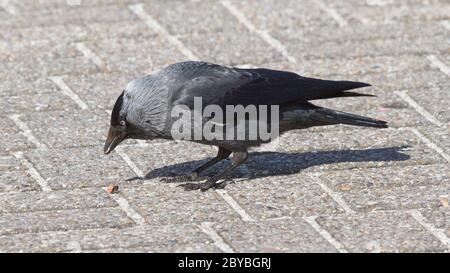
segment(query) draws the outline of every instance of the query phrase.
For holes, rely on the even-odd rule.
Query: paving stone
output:
[[[250,222],[232,222],[218,223],[213,226],[219,234],[239,252],[330,252],[337,252],[337,250],[322,237],[307,223],[300,219],[281,219],[277,220]]]
[[[296,1],[284,1],[276,3],[267,0],[261,1],[240,1],[236,0],[231,2],[242,12],[257,26],[268,31],[273,36],[277,39],[283,41],[289,40],[293,37],[299,37],[303,41],[316,43],[318,44],[330,41],[334,41],[363,40],[381,38],[385,39],[389,38],[408,37],[417,37],[419,32],[422,35],[431,37],[441,34],[445,34],[445,29],[436,26],[436,22],[418,21],[409,20],[407,21],[398,21],[389,23],[379,20],[383,16],[378,16],[376,21],[372,22],[365,20],[365,24],[361,26],[361,22],[352,22],[356,19],[346,15],[343,20],[350,20],[350,25],[346,27],[337,27],[337,22],[335,21],[314,2]],[[353,7],[346,7],[348,11],[353,11]],[[352,3],[359,7],[361,3]],[[339,5],[343,4],[332,4],[327,6]],[[356,23],[359,27],[354,27]]]
[[[180,38],[188,48],[191,48],[198,57],[202,60],[215,63],[219,63],[224,65],[235,66],[248,63],[256,65],[273,61],[279,61],[284,60],[282,56],[271,47],[266,45],[259,37],[243,31],[237,36],[233,36],[229,34],[216,32],[205,34],[198,34],[198,33]],[[227,44],[226,48],[217,44],[218,40],[220,44]]]
[[[6,8],[0,8],[0,123],[4,128],[0,143],[0,252],[220,252],[210,237],[197,226],[207,220],[236,252],[333,252],[337,251],[301,217],[320,215],[316,222],[352,252],[448,252],[448,246],[444,245],[408,213],[411,208],[420,212],[427,222],[450,237],[450,224],[448,220],[449,168],[446,159],[410,132],[392,129],[396,127],[414,127],[449,155],[448,128],[433,125],[393,91],[405,91],[420,105],[443,123],[449,122],[446,90],[450,88],[450,78],[426,58],[432,54],[448,66],[450,62],[448,38],[449,2],[445,0],[416,0],[320,1],[338,13],[349,25],[341,26],[326,10],[313,1],[230,0],[257,31],[250,30],[219,1],[143,1],[145,11],[174,37],[201,59],[230,66],[261,67],[294,71],[310,77],[369,82],[374,87],[358,90],[364,93],[376,94],[378,98],[351,98],[315,101],[317,105],[388,121],[390,129],[380,130],[338,125],[289,132],[279,146],[252,152],[247,163],[236,170],[225,190],[255,221],[246,223],[216,191],[186,192],[175,183],[165,185],[159,178],[188,173],[217,154],[216,148],[193,143],[158,140],[145,142],[128,140],[116,152],[104,157],[102,149],[108,127],[110,110],[121,90],[131,79],[187,58],[165,36],[145,24],[128,6],[142,0],[104,0],[82,1],[80,6],[69,6],[65,0],[24,0],[8,2],[18,13],[10,14]],[[102,187],[119,184],[119,193],[146,221],[147,225],[137,226]],[[87,105],[90,110],[82,110],[50,80],[48,76],[64,76],[64,81]],[[43,192],[24,164],[12,155],[20,150],[53,191]],[[48,146],[49,150],[37,149],[7,115],[18,114],[38,141]],[[275,38],[298,61],[290,62],[260,36],[259,29]],[[112,70],[104,72],[75,47],[76,42],[82,42]],[[317,182],[338,194],[356,213],[348,214]],[[205,173],[211,176],[231,161],[226,160]],[[143,180],[136,177],[132,163],[147,176]]]
[[[425,186],[405,187],[401,187],[390,190],[386,189],[382,189],[366,190],[361,192],[355,193],[344,194],[343,197],[351,207],[358,211],[401,210],[424,208],[431,208],[435,209],[441,207],[440,197],[444,191],[445,192],[450,193],[450,187],[445,185],[439,185],[435,186]]]
[[[449,85],[449,78],[445,74],[440,71],[436,69],[432,69],[425,71],[415,71],[407,70],[399,72],[387,73],[377,73],[367,74],[359,76],[348,75],[349,80],[357,80],[365,82],[370,82],[374,86],[378,86],[382,87],[386,91],[400,90],[425,89],[437,87],[441,87]]]
[[[49,62],[45,61],[45,63],[36,63],[32,60],[25,60],[23,64],[17,65],[17,63],[11,62],[3,63],[1,72],[0,73],[0,77],[7,81],[15,81],[18,74],[22,75],[23,79],[27,81],[34,80],[41,78],[47,78],[51,76],[61,76],[66,74],[89,73],[94,73],[98,72],[98,67],[85,57],[75,57],[73,58],[63,58]]]
[[[445,153],[450,154],[450,129],[449,127],[445,128],[427,127],[423,127],[418,129],[418,130],[428,138],[440,148],[444,150]]]
[[[11,41],[9,37],[4,41],[0,39],[0,60],[2,61],[1,68],[4,69],[11,69],[11,66],[20,66],[27,67],[31,63],[39,65],[43,67],[53,61],[64,58],[72,58],[81,57],[83,54],[76,49],[64,43],[51,43],[47,40],[42,40],[42,36],[36,40],[31,41],[27,40],[22,40],[25,38],[18,38],[17,36],[13,36],[14,41]],[[10,46],[13,42],[15,46]],[[7,36],[8,32],[3,34]],[[1,32],[0,36],[1,39],[2,34]]]
[[[26,171],[26,169],[21,164],[19,160],[9,156],[7,157],[0,157],[0,193],[4,192],[31,191],[36,191],[41,189],[38,185],[30,176]]]
[[[274,176],[292,174],[298,173],[302,171],[313,172],[328,170],[338,170],[360,168],[375,168],[393,166],[425,165],[445,162],[436,152],[423,145],[419,145],[408,148],[396,147],[391,147],[364,149],[338,150],[324,151],[314,151],[298,153],[296,152],[256,152],[251,154],[249,160],[246,165],[254,177]]]
[[[14,214],[2,214],[0,217],[0,235],[8,235],[20,233],[30,232],[63,231],[78,229],[113,228],[123,228],[133,224],[132,220],[127,217],[120,209],[114,208],[97,208],[95,209],[71,210],[45,211]]]
[[[13,29],[23,27],[27,27],[31,25],[31,23],[28,18],[33,18],[32,24],[36,26],[48,26],[60,24],[60,25],[73,24],[77,24],[81,25],[96,22],[112,22],[128,20],[135,20],[130,10],[121,6],[113,5],[97,6],[89,7],[81,5],[79,6],[67,6],[59,8],[35,10],[20,14],[20,16],[14,16],[6,20],[2,20],[0,23],[0,27]]]
[[[92,208],[113,207],[118,205],[108,196],[108,193],[102,189],[85,189],[81,190],[62,191],[46,192],[35,192],[13,193],[0,194],[0,213],[12,213],[29,212],[53,210],[82,209]]]
[[[78,244],[83,252],[111,252],[123,250],[126,252],[133,250],[147,252],[187,252],[191,250],[195,252],[199,252],[203,250],[207,252],[220,252],[214,246],[212,240],[197,227],[194,225],[180,225],[176,226],[151,226],[129,227],[121,229],[111,229],[107,228],[95,230],[78,230],[63,232],[45,232],[34,234],[21,234],[5,236],[0,236],[0,249],[5,252],[21,252],[25,249],[30,252],[69,252],[74,250],[72,246]]]
[[[220,63],[226,65],[236,65],[249,63],[256,64],[277,60],[281,60],[284,58],[276,50],[266,44],[261,38],[254,34],[250,33],[248,29],[244,26],[218,2],[212,1],[205,1],[201,2],[157,2],[162,7],[159,9],[146,6],[146,11],[153,16],[173,35],[179,36],[179,39],[201,59],[205,61]],[[187,24],[186,20],[196,20]],[[199,12],[202,16],[193,16]],[[224,44],[228,46],[218,46]],[[176,15],[172,15],[175,11]]]
[[[450,192],[450,188],[447,183],[450,182],[450,174],[448,166],[444,164],[437,165],[404,167],[400,168],[396,167],[392,168],[359,170],[349,171],[341,171],[323,174],[319,176],[319,179],[335,191],[340,192],[343,199],[349,206],[358,211],[365,212],[379,210],[404,210],[422,208],[437,208],[441,207],[440,196],[446,192]]]
[[[149,226],[135,227],[118,230],[111,230],[92,232],[84,231],[82,239],[80,243],[83,249],[114,248],[132,248],[145,247],[147,251],[151,250],[157,252],[161,250],[166,252],[173,251],[182,251],[191,247],[193,250],[203,246],[217,253],[218,249],[213,244],[212,240],[195,225],[190,224],[188,225],[154,226]]]
[[[2,7],[0,10],[0,14],[4,20],[12,20],[14,17],[14,15],[13,15],[7,11],[7,10]]]
[[[237,0],[233,0],[232,3],[236,7],[251,21],[259,28],[269,30],[273,34],[273,29],[286,32],[293,29],[292,35],[302,35],[301,30],[315,29],[327,27],[334,27],[336,30],[337,23],[329,17],[327,13],[322,10],[318,5],[310,1],[294,1],[296,0],[280,1],[275,2],[268,0],[252,0],[243,2]]]
[[[68,9],[75,8],[79,5],[72,5],[72,6],[68,4],[67,0],[46,0],[42,1],[42,0],[38,1],[34,0],[22,0],[19,2],[15,2],[14,4],[20,11],[25,12],[29,11],[51,9],[64,8]],[[90,1],[80,1],[80,7],[92,8],[96,8],[98,6],[103,6],[112,4],[125,7],[128,4],[132,3],[141,2],[140,0],[92,0]]]
[[[351,58],[326,58],[324,59],[312,58],[305,60],[299,60],[297,67],[294,67],[294,71],[297,71],[304,75],[309,75],[317,77],[323,77],[329,75],[336,77],[341,77],[343,79],[349,75],[359,76],[360,74],[377,73],[389,74],[401,71],[409,71],[407,72],[432,70],[433,68],[429,62],[426,62],[423,56],[413,55],[400,55],[396,56],[366,56]]]
[[[309,44],[296,37],[289,41],[283,41],[287,46],[287,50],[293,54],[297,59],[320,58],[335,58],[339,56],[339,58],[348,57],[346,58],[365,56],[374,56],[414,54],[437,54],[440,52],[447,52],[449,48],[448,43],[441,43],[447,39],[448,35],[436,36],[432,38],[428,37],[418,37],[413,39],[409,38],[375,39],[359,41],[327,42],[319,44]]]
[[[343,244],[345,248],[351,252],[441,252],[447,249],[441,242],[425,229],[409,215],[405,213],[393,212],[378,212],[365,215],[322,216],[317,218],[317,222],[337,240]]]
[[[257,219],[268,219],[288,216],[292,217],[307,216],[322,214],[327,214],[342,213],[343,209],[327,194],[307,176],[297,175],[287,175],[277,176],[275,179],[266,172],[266,175],[271,177],[257,178],[249,180],[238,181],[233,184],[229,184],[226,188],[229,193],[242,207],[246,211],[253,217]]]
[[[13,33],[10,38],[10,31],[3,30],[8,39],[4,41],[0,40],[0,47],[2,54],[0,57],[2,69],[8,65],[23,66],[29,65],[31,60],[35,64],[44,66],[63,58],[74,58],[83,56],[81,52],[72,45],[59,41],[56,43],[52,43],[49,41],[44,39],[49,34],[48,29],[42,28],[32,28],[30,29],[37,32],[34,40],[31,40],[31,37],[26,37],[31,33]]]
[[[447,185],[450,179],[450,167],[445,163],[442,164],[389,167],[378,169],[350,170],[345,170],[333,172],[320,173],[318,176],[319,180],[327,185],[332,190],[343,194],[347,193],[351,194],[355,193],[367,194],[371,190],[383,190],[389,192],[398,188],[411,187],[431,187],[440,185],[444,187]],[[419,194],[422,190],[418,190]]]
[[[437,36],[445,36],[447,31],[443,28],[438,26],[436,22],[413,22],[385,24],[378,22],[371,24],[365,24],[359,27],[352,27],[352,25],[344,27],[337,27],[334,25],[323,25],[319,27],[312,27],[302,28],[298,27],[290,28],[269,28],[269,30],[273,36],[279,40],[287,41],[293,38],[302,37],[302,41],[312,44],[319,44],[329,42],[339,42],[354,41],[352,42],[367,41],[381,39],[393,39],[401,37],[403,39],[414,39],[418,37],[418,33],[423,37],[429,37],[432,39]]]
[[[94,250],[82,251],[85,253],[155,253],[153,252],[160,253],[221,253],[220,249],[210,244],[197,243],[192,245],[191,244],[187,245],[178,245],[174,247],[164,245],[160,246],[148,247],[124,248],[118,248],[106,249]]]
[[[420,142],[412,132],[390,128],[381,130],[377,129],[362,129],[355,127],[346,127],[342,126],[333,130],[320,131],[310,130],[296,130],[288,132],[279,138],[279,143],[275,150],[284,152],[295,151],[299,152],[316,151],[342,150],[349,149],[376,148],[383,148],[388,144],[393,147],[412,146],[419,144]]]
[[[99,73],[82,75],[70,76],[65,77],[64,81],[91,109],[101,109],[111,111],[113,108],[115,102],[122,91],[130,81],[139,76],[139,74],[127,73],[115,71],[111,73]]]
[[[27,75],[19,75],[15,75],[15,77],[10,81],[0,81],[0,88],[2,92],[0,92],[0,98],[11,96],[26,95],[33,95],[47,93],[55,93],[60,92],[58,87],[52,82],[46,78],[41,78],[32,80],[27,77]]]
[[[78,147],[99,145],[103,145],[106,138],[110,117],[105,111],[87,111],[77,110],[72,112],[59,111],[31,113],[21,116],[21,120],[25,122],[35,136],[49,147],[61,148],[62,147]]]
[[[411,3],[411,1],[405,0],[399,2],[395,1],[391,1],[386,5],[379,6],[363,4],[363,2],[354,0],[343,3],[338,3],[328,0],[326,0],[328,7],[334,8],[351,23],[373,23],[377,22],[384,23],[391,23],[417,21],[425,22],[429,21],[449,19],[450,17],[446,11],[450,9],[449,3],[444,1],[442,2],[433,1],[433,3],[424,3],[421,1],[416,1],[415,3]]]
[[[4,172],[9,171],[21,171],[25,170],[25,167],[21,165],[20,161],[16,158],[11,156],[0,156],[0,171]]]
[[[151,29],[149,27],[147,32],[131,37],[120,37],[116,39],[107,39],[86,42],[87,46],[91,48],[109,65],[112,70],[126,72],[131,71],[138,75],[143,75],[159,69],[170,64],[187,60],[176,48],[172,46],[164,39],[151,33]]]
[[[71,111],[79,107],[68,97],[64,95],[60,92],[56,93],[46,93],[33,95],[15,96],[4,96],[0,102],[0,115],[12,114],[17,113],[22,113],[42,111],[46,111],[61,110]]]
[[[8,29],[0,29],[0,38],[4,38],[5,41],[0,41],[0,50],[3,44],[3,51],[8,52],[22,52],[24,48],[32,48],[36,51],[36,44],[38,48],[51,47],[68,47],[70,43],[106,39],[114,39],[120,37],[127,37],[131,39],[138,35],[144,35],[151,31],[144,23],[137,23],[137,17],[136,20],[112,22],[95,22],[87,24],[77,24],[79,23],[61,25],[39,26],[35,26],[31,25],[23,28],[17,29],[13,32]],[[82,53],[77,50],[69,53],[81,55]],[[14,42],[14,47],[9,45]],[[72,45],[69,48],[75,49]],[[53,48],[49,52],[54,52]],[[51,56],[57,55],[53,53]]]
[[[64,189],[107,186],[111,184],[120,186],[127,183],[126,179],[134,177],[135,175],[118,155],[114,153],[107,156],[103,155],[102,147],[94,147],[63,149],[53,149],[46,151],[35,151],[27,153],[26,156],[33,164],[52,189]]]
[[[11,192],[24,191],[36,191],[41,189],[36,182],[31,178],[29,174],[23,171],[6,171],[0,173],[0,192],[8,192],[13,191]]]
[[[408,90],[408,94],[421,106],[427,110],[431,114],[439,120],[444,123],[450,124],[450,86],[442,88],[424,89],[414,89]]]
[[[444,43],[438,44],[437,40],[445,40],[447,36],[444,29],[431,24],[425,25],[422,21],[417,29],[421,29],[421,33],[435,33],[428,38],[415,34],[414,27],[409,24],[397,28],[398,24],[390,25],[363,26],[358,28],[350,27],[336,28],[336,22],[327,14],[314,4],[310,4],[312,8],[303,2],[299,2],[288,5],[281,3],[282,7],[273,7],[277,4],[256,1],[252,6],[245,2],[234,1],[252,21],[266,29],[286,46],[288,51],[298,59],[324,57],[322,58],[350,57],[388,55],[397,55],[407,53],[446,51],[449,47]],[[299,18],[298,14],[307,14],[315,18],[303,17]],[[399,39],[402,39],[402,47],[398,47]],[[351,14],[355,14],[352,8],[348,8]],[[384,16],[376,16],[377,22]],[[314,26],[314,22],[320,23],[318,27]],[[324,19],[333,23],[323,23]],[[423,31],[425,27],[433,31]],[[429,14],[425,10],[422,14]],[[297,21],[304,20],[309,23]],[[404,34],[410,31],[410,35]],[[291,22],[290,17],[294,18]],[[353,40],[362,40],[357,42]]]
[[[428,5],[437,5],[446,3],[446,0],[394,0],[396,1],[388,0],[379,0],[359,1],[352,0],[345,3],[347,5],[339,4],[332,7],[345,7],[343,6],[351,7],[355,6],[360,7],[384,7],[389,8],[409,5],[411,8],[415,8],[418,4],[419,6]],[[332,5],[332,0],[325,0],[325,3]]]
[[[430,209],[421,209],[419,210],[422,215],[426,218],[429,223],[433,224],[436,228],[441,230],[444,231],[447,237],[450,237],[450,211],[448,207],[443,206],[437,209],[436,208]],[[448,201],[448,195],[443,195],[443,198],[447,198]]]
[[[447,54],[443,54],[438,56],[438,59],[442,61],[444,64],[449,65],[450,65],[450,55],[448,52]],[[450,79],[449,80],[450,82]]]
[[[2,126],[3,130],[0,131],[0,155],[7,155],[11,152],[19,151],[28,149],[35,148],[34,144],[30,143],[24,135],[19,130],[11,119],[4,117],[0,117],[0,125]]]
[[[170,34],[177,35],[210,34],[216,32],[228,34],[231,31],[236,31],[236,34],[242,32],[247,32],[246,27],[239,22],[220,2],[216,1],[155,1],[145,5],[145,9],[150,15],[167,29]]]
[[[146,223],[153,225],[183,224],[192,223],[210,222],[214,221],[217,222],[227,221],[240,218],[214,191],[202,192],[188,192],[177,186],[178,184],[159,182],[154,181],[148,184],[123,188],[121,192],[136,211],[144,217]]]

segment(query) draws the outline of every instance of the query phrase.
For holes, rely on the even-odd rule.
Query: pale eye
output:
[[[125,126],[126,122],[123,120],[121,120],[120,123],[121,126]]]

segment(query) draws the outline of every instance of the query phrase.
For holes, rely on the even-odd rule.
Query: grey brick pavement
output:
[[[448,201],[450,189],[450,43],[450,3],[445,0],[369,0],[365,1],[297,0],[198,1],[120,0],[81,1],[81,6],[69,6],[65,0],[0,0],[0,127],[0,220],[0,252],[191,252],[253,251],[261,252],[450,252],[450,220]],[[366,91],[379,98],[351,98],[323,101],[318,104],[390,121],[391,129],[377,130],[334,126],[291,132],[281,138],[278,146],[268,146],[254,151],[248,163],[236,171],[233,183],[224,190],[202,192],[184,192],[174,184],[159,183],[159,177],[187,172],[214,154],[214,148],[189,143],[129,141],[109,157],[102,156],[102,146],[108,125],[108,112],[124,85],[136,76],[151,72],[171,63],[192,58],[238,66],[259,66],[296,71],[307,76],[367,81],[374,86]],[[104,188],[111,184],[120,185],[120,193],[111,196]]]

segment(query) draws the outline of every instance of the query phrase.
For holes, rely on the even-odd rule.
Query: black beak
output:
[[[116,146],[120,144],[126,137],[126,132],[115,129],[111,127],[110,127],[107,139],[106,140],[104,147],[104,154],[108,154],[114,150]]]

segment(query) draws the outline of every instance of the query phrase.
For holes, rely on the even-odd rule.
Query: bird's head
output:
[[[129,130],[129,125],[126,119],[126,112],[122,109],[124,109],[124,97],[125,91],[123,91],[116,101],[111,114],[110,126],[107,138],[104,147],[104,153],[109,154],[118,145],[130,135]]]
[[[111,115],[110,126],[107,138],[104,147],[104,153],[108,154],[114,150],[114,148],[127,138],[151,140],[157,138],[165,137],[164,131],[166,124],[165,122],[167,114],[166,110],[167,106],[163,99],[165,95],[161,95],[161,90],[165,90],[159,83],[155,82],[153,74],[131,81],[122,93],[117,99],[112,110]]]

